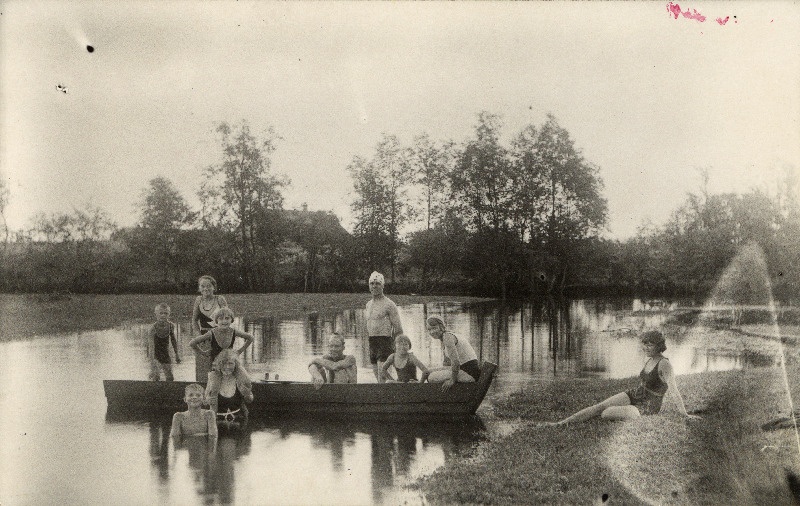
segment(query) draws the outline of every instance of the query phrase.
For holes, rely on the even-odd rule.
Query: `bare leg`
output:
[[[561,425],[582,422],[601,415],[606,409],[615,406],[630,406],[630,400],[626,393],[622,392],[610,397],[599,403],[581,410],[567,418],[558,422],[557,425]]]
[[[634,406],[628,405],[626,406],[612,406],[606,409],[602,412],[601,417],[606,420],[630,420],[638,418],[641,416],[640,411]]]
[[[384,363],[384,361],[382,361],[378,360],[376,364],[373,367],[373,371],[377,381],[380,383],[381,381],[381,375],[382,367]]]

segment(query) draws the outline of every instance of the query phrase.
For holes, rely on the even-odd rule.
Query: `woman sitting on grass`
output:
[[[569,417],[558,422],[545,422],[539,425],[545,426],[566,425],[572,423],[582,422],[598,416],[608,420],[629,420],[637,418],[642,415],[659,414],[664,396],[671,389],[676,399],[679,413],[687,418],[696,419],[701,417],[688,414],[681,396],[676,384],[673,369],[668,359],[661,354],[666,348],[665,340],[660,331],[648,331],[641,336],[641,342],[648,359],[639,375],[641,382],[636,388],[616,394],[595,405],[583,409]]]

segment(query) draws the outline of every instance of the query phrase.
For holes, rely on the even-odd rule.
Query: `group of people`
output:
[[[200,334],[188,344],[198,355],[211,359],[210,371],[205,371],[201,364],[196,371],[198,382],[207,377],[206,388],[195,382],[186,387],[184,399],[189,409],[174,415],[172,429],[173,436],[202,434],[217,435],[218,426],[232,428],[240,426],[247,418],[247,404],[253,401],[252,381],[238,358],[254,340],[252,335],[233,328],[234,314],[224,297],[216,294],[217,284],[212,276],[201,276],[198,283],[199,295],[194,302],[192,324]],[[468,341],[447,330],[444,320],[436,315],[426,319],[426,330],[429,337],[441,343],[444,366],[430,369],[411,352],[412,340],[404,333],[397,305],[384,294],[385,279],[382,274],[373,271],[368,280],[372,298],[367,302],[365,311],[370,363],[377,382],[408,383],[420,382],[440,383],[445,392],[455,384],[478,381],[481,373],[476,352]],[[648,359],[640,375],[640,386],[613,396],[557,422],[543,422],[541,426],[562,425],[580,422],[599,416],[605,419],[622,420],[659,412],[665,393],[672,392],[677,401],[678,411],[686,417],[697,418],[688,414],[676,385],[672,365],[662,354],[666,347],[663,335],[657,331],[649,331],[642,336],[642,344]],[[307,368],[315,388],[337,383],[356,383],[358,379],[357,361],[354,356],[345,354],[345,339],[336,332],[329,338],[327,354],[313,359]],[[170,344],[174,350],[176,363],[180,363],[174,323],[169,322],[170,308],[164,303],[155,306],[156,321],[150,329],[147,347],[152,366],[150,379],[158,381],[161,371],[168,382],[173,380],[169,350]],[[233,347],[237,337],[244,342],[239,348]],[[209,404],[210,410],[203,410],[203,404]]]
[[[373,272],[368,281],[372,297],[366,304],[365,311],[370,363],[376,379],[380,383],[388,382],[399,383],[421,382],[442,383],[443,390],[448,390],[454,383],[476,382],[481,374],[476,352],[466,339],[461,339],[447,330],[443,319],[437,316],[429,317],[426,321],[426,329],[429,337],[442,342],[444,366],[430,370],[411,352],[412,344],[410,338],[404,334],[398,308],[395,303],[384,294],[385,278],[380,272]],[[344,354],[345,342],[340,335],[334,334],[329,341],[329,351],[326,356],[315,358],[308,367],[314,384],[318,389],[326,383],[355,383],[357,379],[357,364],[354,356]],[[391,375],[390,368],[394,368],[395,376]]]

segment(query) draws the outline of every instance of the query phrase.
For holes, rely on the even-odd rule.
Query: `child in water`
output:
[[[171,436],[175,438],[179,438],[183,436],[190,436],[207,435],[216,437],[218,433],[215,414],[212,410],[201,408],[205,398],[205,393],[203,387],[198,384],[194,383],[186,386],[184,400],[188,407],[187,411],[174,413],[171,429]]]
[[[148,333],[147,349],[148,357],[151,362],[151,371],[148,378],[152,381],[159,381],[161,370],[163,370],[166,381],[174,381],[169,350],[170,342],[174,350],[176,363],[180,363],[180,361],[175,333],[175,326],[172,322],[168,321],[170,314],[170,307],[165,303],[160,303],[155,306],[155,313],[157,320],[152,326]]]
[[[380,381],[383,382],[414,383],[418,382],[417,377],[417,367],[423,372],[419,382],[425,382],[429,375],[429,371],[423,363],[410,352],[412,346],[409,338],[404,334],[400,334],[395,339],[395,352],[389,356],[382,366]],[[396,379],[391,378],[388,374],[388,368],[393,365],[397,375]]]

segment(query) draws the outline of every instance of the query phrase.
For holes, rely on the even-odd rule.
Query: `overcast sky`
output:
[[[273,168],[293,181],[285,193],[287,207],[333,210],[349,228],[352,184],[346,168],[355,155],[370,157],[382,133],[396,134],[405,144],[424,131],[436,140],[470,138],[480,110],[501,114],[507,140],[529,123],[541,124],[549,111],[569,131],[585,158],[599,166],[609,204],[609,237],[628,238],[645,219],[660,225],[699,183],[698,168],[709,169],[712,191],[744,191],[753,186],[771,187],[783,166],[800,170],[800,2],[678,2],[682,10],[695,9],[706,21],[671,16],[667,2],[537,3],[367,3],[2,2],[0,21],[0,121],[0,168],[12,194],[7,216],[11,229],[27,227],[36,213],[69,212],[90,202],[108,211],[120,226],[136,223],[135,205],[151,177],[169,177],[194,207],[203,168],[221,157],[213,123],[246,119],[257,133],[272,125],[283,138],[273,156]],[[729,17],[724,26],[714,20]]]

